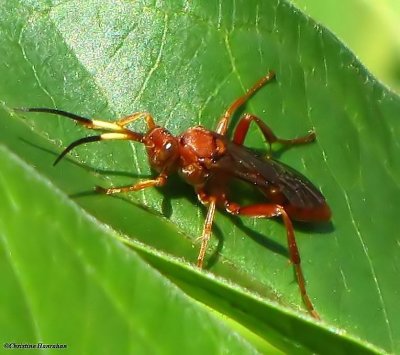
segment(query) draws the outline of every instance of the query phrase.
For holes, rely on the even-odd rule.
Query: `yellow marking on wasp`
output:
[[[100,136],[102,140],[126,140],[130,139],[130,136],[128,134],[124,133],[104,133],[100,135]]]
[[[98,120],[92,120],[92,125],[93,123],[94,128],[107,129],[116,131],[120,131],[124,130],[124,128],[115,123],[111,122],[102,121]]]

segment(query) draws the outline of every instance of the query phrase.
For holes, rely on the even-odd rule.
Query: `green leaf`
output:
[[[397,139],[400,129],[396,114],[400,108],[399,98],[382,87],[334,37],[283,1],[255,1],[217,2],[171,2],[166,3],[95,1],[62,3],[11,1],[1,4],[0,47],[5,49],[0,60],[0,101],[4,102],[0,115],[0,141],[37,170],[39,174],[70,196],[72,200],[94,217],[92,224],[103,223],[109,225],[151,265],[193,297],[239,322],[256,334],[285,350],[342,353],[377,351],[370,343],[390,353],[400,350],[400,306],[397,300],[400,283],[396,271],[400,266],[400,249],[396,234],[396,208],[400,201],[398,182],[400,168]],[[307,318],[287,258],[284,226],[278,221],[242,219],[217,214],[213,241],[208,254],[210,273],[197,271],[188,263],[196,260],[199,245],[194,242],[201,232],[205,211],[198,204],[191,188],[174,178],[164,189],[151,189],[114,198],[92,194],[93,185],[123,185],[151,175],[143,147],[125,142],[107,142],[80,147],[54,169],[51,164],[63,146],[88,133],[65,119],[42,114],[18,115],[12,113],[12,107],[55,107],[87,116],[111,119],[137,111],[150,111],[157,122],[176,134],[198,123],[213,129],[225,108],[271,68],[277,72],[277,81],[258,92],[244,109],[265,119],[279,136],[286,138],[302,135],[314,127],[318,142],[287,151],[279,158],[311,179],[325,194],[333,211],[332,225],[295,226],[309,293],[324,322],[317,323]],[[252,129],[246,142],[248,146],[264,149],[265,145],[256,129]],[[51,204],[41,218],[44,222],[55,208]],[[62,252],[76,255],[81,247],[74,253],[69,246]],[[144,299],[141,308],[151,308]],[[112,238],[105,239],[111,245],[116,245]],[[143,130],[140,124],[132,128]]]
[[[33,169],[22,162],[4,148],[0,146],[1,217],[0,225],[1,237],[1,278],[8,292],[1,292],[0,305],[4,313],[0,320],[2,342],[14,344],[60,344],[74,353],[110,354],[143,353],[220,353],[224,351],[253,354],[256,350],[200,305],[192,300],[128,249],[120,246],[112,237],[115,233],[86,214]]]

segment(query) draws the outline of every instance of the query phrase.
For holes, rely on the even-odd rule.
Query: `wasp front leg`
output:
[[[132,185],[121,186],[119,187],[105,188],[98,186],[96,186],[96,191],[102,193],[109,195],[111,194],[127,192],[138,191],[146,188],[153,187],[159,187],[165,185],[168,177],[166,174],[162,173],[158,177],[154,179],[144,180]]]

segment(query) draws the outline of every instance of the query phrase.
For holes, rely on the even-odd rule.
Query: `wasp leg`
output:
[[[241,206],[237,204],[226,201],[225,207],[228,212],[234,215],[240,215],[257,218],[263,217],[270,218],[278,216],[282,217],[287,233],[287,240],[291,264],[293,264],[299,289],[304,303],[311,316],[317,319],[321,319],[315,309],[307,293],[305,285],[305,281],[300,263],[300,256],[295,237],[293,226],[291,221],[284,208],[277,204],[257,204],[245,206]]]
[[[201,241],[201,245],[199,254],[197,260],[197,266],[202,269],[203,265],[204,259],[207,248],[207,246],[211,236],[212,226],[213,221],[215,212],[215,207],[216,203],[215,199],[211,198],[209,203],[208,205],[208,209],[201,237],[200,236]]]
[[[131,185],[116,187],[109,188],[105,188],[98,186],[96,186],[96,191],[101,193],[108,194],[106,195],[124,192],[129,192],[136,191],[151,187],[157,187],[165,185],[167,180],[167,175],[163,173],[162,173],[157,177],[158,178],[141,181],[135,184]]]
[[[115,121],[115,123],[119,126],[123,127],[132,122],[140,118],[144,118],[147,124],[149,130],[153,129],[156,125],[152,116],[147,112],[136,112],[136,113],[126,116]]]
[[[252,86],[244,95],[240,97],[231,104],[225,112],[217,125],[216,132],[222,135],[225,135],[228,127],[229,121],[235,111],[241,106],[246,103],[249,98],[257,91],[263,86],[274,79],[275,75],[274,71],[270,71],[267,75],[263,77]]]
[[[197,192],[198,199],[205,205],[208,205],[208,209],[201,236],[197,239],[201,240],[201,245],[199,254],[197,260],[197,266],[201,269],[203,266],[205,255],[207,249],[208,243],[211,237],[212,227],[215,211],[217,198],[214,196],[208,196],[203,190],[199,189]]]
[[[246,114],[242,117],[241,117],[237,126],[234,133],[233,142],[237,144],[242,145],[248,132],[249,128],[251,122],[255,122],[261,131],[264,137],[268,143],[270,145],[277,142],[286,145],[290,145],[305,144],[314,141],[316,137],[315,132],[311,131],[306,136],[299,137],[292,139],[283,139],[279,138],[273,133],[272,129],[259,118],[251,114]]]
[[[201,240],[201,246],[199,254],[197,260],[197,267],[202,268],[208,243],[211,237],[212,227],[216,206],[223,207],[225,204],[227,192],[226,189],[228,180],[226,176],[221,176],[217,175],[210,178],[205,186],[201,187],[196,187],[196,193],[199,200],[203,205],[207,205],[208,207],[206,218],[204,223],[203,230],[201,236],[197,239]]]

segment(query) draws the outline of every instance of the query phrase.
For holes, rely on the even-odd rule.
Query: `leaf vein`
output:
[[[347,193],[343,190],[344,197],[348,208],[352,224],[355,230],[367,260],[373,279],[373,281],[376,287],[379,300],[381,304],[385,323],[388,330],[388,334],[390,343],[392,350],[394,345],[393,342],[392,330],[390,324],[382,293],[377,276],[373,263],[369,255],[367,246],[364,241],[361,233],[354,218],[353,212],[351,206]]]
[[[133,101],[133,107],[136,103],[142,96],[147,87],[148,83],[150,80],[154,72],[156,71],[160,64],[163,51],[167,36],[168,28],[168,14],[165,13],[164,18],[164,24],[162,36],[158,53],[156,60],[152,67],[150,69],[138,93],[135,97]]]
[[[47,89],[45,88],[40,79],[34,64],[32,63],[28,57],[23,45],[23,36],[25,28],[25,26],[21,28],[21,29],[18,40],[18,44],[21,50],[24,59],[28,64],[31,68],[38,85],[46,95],[47,96],[48,96],[52,103],[55,108],[56,104],[54,99]]]

